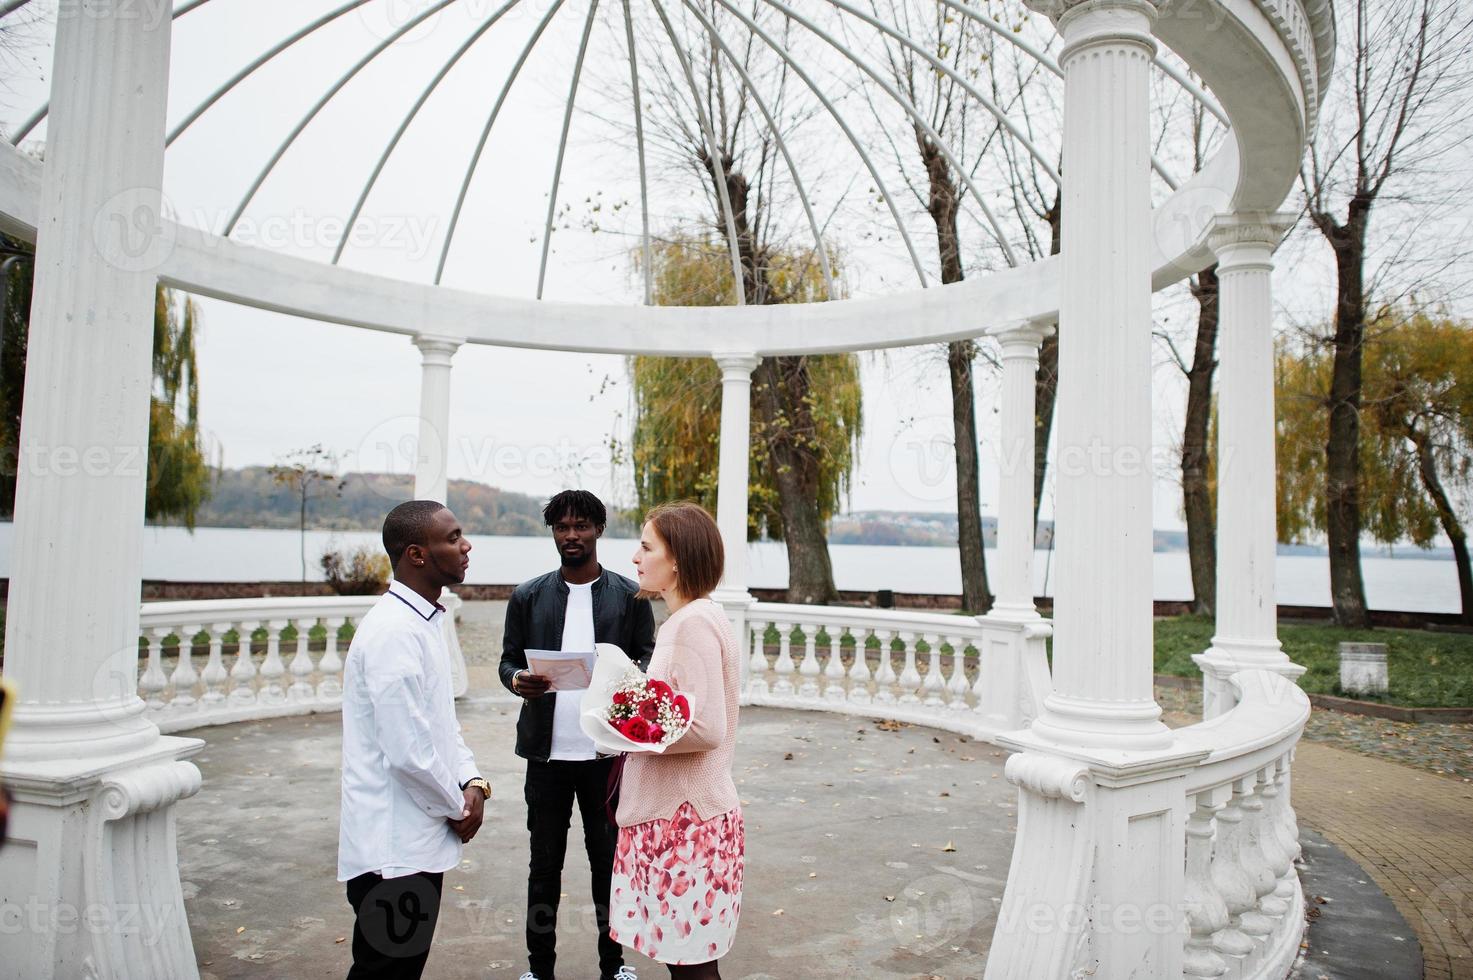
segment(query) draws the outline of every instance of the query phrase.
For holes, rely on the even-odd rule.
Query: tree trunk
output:
[[[805,357],[764,357],[755,372],[753,402],[772,442],[770,450],[779,496],[778,506],[789,567],[788,602],[824,604],[837,600],[825,528],[819,509],[819,458],[809,447],[816,433],[809,400],[810,381]],[[733,170],[733,158],[724,152],[721,162],[737,237],[744,301],[749,305],[766,305],[780,300],[774,294],[748,213],[749,185],[744,175]],[[716,168],[708,152],[701,150],[699,157],[716,191]],[[717,223],[725,240],[725,219],[718,206]]]
[[[952,400],[958,523],[958,542],[963,592],[962,606],[967,612],[986,613],[994,602],[988,585],[980,503],[979,448],[975,414],[975,398],[972,366],[976,351],[975,342],[963,339],[946,345]],[[947,284],[964,280],[957,222],[959,198],[948,161],[919,126],[913,128],[916,142],[928,175],[929,191],[928,211],[935,225],[942,283]]]
[[[1437,471],[1435,453],[1429,437],[1415,428],[1413,424],[1406,424],[1407,435],[1416,446],[1420,477],[1437,510],[1443,528],[1451,543],[1457,570],[1461,604],[1461,618],[1464,623],[1473,625],[1473,568],[1470,563],[1466,534],[1446,493]]]
[[[818,509],[819,458],[807,447],[815,427],[808,404],[809,379],[805,357],[764,357],[756,371],[758,402],[772,441],[769,448],[779,494],[779,511],[788,555],[789,575],[787,598],[791,603],[829,604],[837,599],[825,531]]]
[[[1039,363],[1035,377],[1034,507],[1035,539],[1048,459],[1048,448],[1056,400],[1058,377],[1058,333],[1056,329],[1053,334],[1043,339],[1039,354]],[[1045,216],[1049,223],[1051,232],[1050,255],[1058,254],[1061,246],[1062,192],[1060,187],[1051,207]]]
[[[987,579],[980,500],[978,448],[972,369],[975,348],[971,341],[959,341],[948,344],[948,364],[951,384],[957,477],[958,530],[963,592],[962,607],[964,611],[981,614],[989,611],[994,601]]]
[[[1181,464],[1183,497],[1194,598],[1191,611],[1200,615],[1213,615],[1215,611],[1215,540],[1214,517],[1208,479],[1211,451],[1209,436],[1216,341],[1219,321],[1219,294],[1216,268],[1215,264],[1201,271],[1191,291],[1200,305],[1193,362],[1188,373],[1188,389]]]
[[[307,580],[307,570],[305,540],[305,520],[307,501],[307,487],[306,478],[303,477],[299,519],[300,549],[300,556],[302,572],[302,581],[304,585]]]
[[[1326,448],[1326,516],[1333,614],[1338,626],[1370,628],[1359,550],[1361,528],[1360,495],[1360,409],[1365,318],[1364,269],[1366,220],[1370,202],[1355,197],[1351,202],[1346,226],[1335,228],[1330,240],[1336,259],[1338,283],[1333,343],[1334,353],[1329,405],[1330,412]]]

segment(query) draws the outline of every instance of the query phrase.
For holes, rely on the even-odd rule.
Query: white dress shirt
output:
[[[460,785],[478,774],[474,759],[462,738],[455,714],[450,661],[443,630],[444,609],[396,581],[357,625],[345,662],[343,677],[342,799],[337,879],[346,881],[370,871],[392,878],[419,871],[441,873],[457,866],[462,844],[446,819],[460,819],[465,805]]]
[[[554,693],[554,721],[549,760],[584,761],[596,759],[597,751],[594,742],[582,731],[580,720],[583,691],[562,691]],[[562,634],[561,651],[589,653],[595,649],[592,597],[593,582],[580,585],[566,582],[569,591]]]

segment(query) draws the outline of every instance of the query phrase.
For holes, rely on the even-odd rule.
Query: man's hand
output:
[[[512,684],[513,692],[527,699],[534,699],[543,695],[549,690],[550,680],[545,676],[532,673],[526,670],[518,671],[513,677]]]
[[[476,835],[483,821],[485,797],[480,789],[475,787],[468,787],[463,792],[465,804],[461,820],[446,820],[459,837],[462,843],[467,843]]]

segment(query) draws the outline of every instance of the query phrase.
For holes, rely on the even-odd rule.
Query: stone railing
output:
[[[1189,978],[1278,978],[1286,976],[1297,954],[1305,926],[1303,894],[1294,863],[1300,853],[1297,822],[1290,798],[1290,776],[1294,750],[1311,709],[1306,694],[1284,675],[1250,669],[1230,678],[1239,702],[1225,714],[1179,731],[1178,748],[1208,750],[1208,754],[1186,777],[1185,903],[1190,934],[1185,943],[1182,974]]]
[[[203,726],[288,715],[338,710],[341,702],[343,661],[354,626],[377,601],[375,596],[356,597],[295,597],[143,603],[140,616],[141,645],[137,689],[152,719],[167,733]],[[451,592],[441,598],[449,614],[445,621],[457,697],[467,688],[466,669],[453,622],[461,600]]]
[[[745,670],[744,701],[753,704],[831,711],[913,722],[980,737],[1025,726],[1036,714],[1049,688],[1045,643],[1052,630],[1048,622],[1036,616],[1019,619],[756,602],[745,611],[746,644],[750,652]]]

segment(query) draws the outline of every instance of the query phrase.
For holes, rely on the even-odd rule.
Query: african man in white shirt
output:
[[[394,507],[383,523],[383,543],[393,567],[394,581],[357,626],[344,666],[342,788],[338,873],[355,914],[350,980],[379,977],[418,978],[424,969],[438,916],[444,872],[459,865],[462,845],[477,834],[490,791],[462,737],[454,710],[451,668],[444,632],[445,609],[437,602],[445,587],[463,581],[471,547],[453,513],[437,501],[415,500]]]

